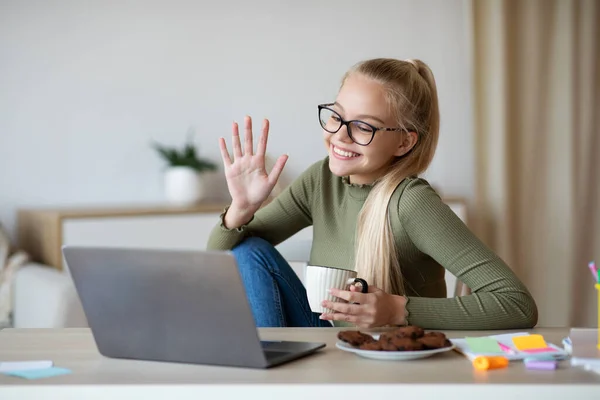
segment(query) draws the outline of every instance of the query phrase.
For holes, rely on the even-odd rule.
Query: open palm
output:
[[[244,145],[243,152],[240,138],[238,124],[234,122],[232,128],[233,162],[227,149],[225,139],[220,138],[220,148],[229,192],[232,198],[232,205],[235,204],[238,208],[255,211],[268,197],[278,180],[287,160],[287,155],[280,156],[270,172],[266,172],[265,158],[269,129],[269,122],[266,118],[263,122],[262,131],[255,154],[253,147],[252,120],[248,115],[244,120],[245,128]]]

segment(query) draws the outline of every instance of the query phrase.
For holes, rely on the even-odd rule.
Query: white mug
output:
[[[323,300],[328,300],[334,302],[343,301],[328,292],[330,288],[335,288],[343,290],[349,290],[350,285],[356,283],[360,283],[362,293],[368,293],[368,285],[366,281],[358,277],[355,271],[338,268],[313,265],[306,266],[305,282],[309,304],[312,311],[318,313],[328,313],[333,311],[320,305]]]

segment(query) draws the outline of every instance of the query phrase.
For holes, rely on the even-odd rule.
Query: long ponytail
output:
[[[355,270],[370,283],[390,294],[405,295],[405,289],[401,267],[390,222],[389,207],[390,200],[395,190],[405,178],[418,175],[425,171],[433,158],[438,141],[440,121],[436,84],[432,72],[426,64],[419,60],[372,59],[359,63],[346,74],[341,85],[352,74],[357,73],[379,82],[385,87],[390,108],[394,113],[399,126],[407,130],[416,132],[418,136],[417,144],[406,154],[397,158],[383,177],[377,181],[366,200],[358,217],[355,252]]]

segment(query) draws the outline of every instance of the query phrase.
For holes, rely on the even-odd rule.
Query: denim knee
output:
[[[233,254],[237,261],[239,266],[244,267],[250,265],[260,265],[272,270],[273,266],[269,264],[277,263],[277,259],[281,257],[273,245],[264,239],[257,237],[249,237],[241,242],[235,247],[232,250]]]
[[[242,270],[249,268],[253,270],[256,268],[263,268],[272,273],[279,271],[287,265],[287,262],[273,245],[264,239],[257,237],[248,237],[231,250],[238,263],[238,267]]]
[[[249,256],[249,255],[269,253],[274,250],[274,246],[264,239],[257,237],[249,237],[244,240],[237,245],[232,249],[233,254],[237,257],[242,256]]]

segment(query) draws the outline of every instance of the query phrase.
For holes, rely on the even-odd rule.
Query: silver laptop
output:
[[[228,252],[159,250],[64,246],[63,253],[98,348],[101,354],[107,357],[244,367],[267,368],[309,355],[324,347],[325,343],[278,341],[260,341],[254,320],[238,270],[234,256]]]

